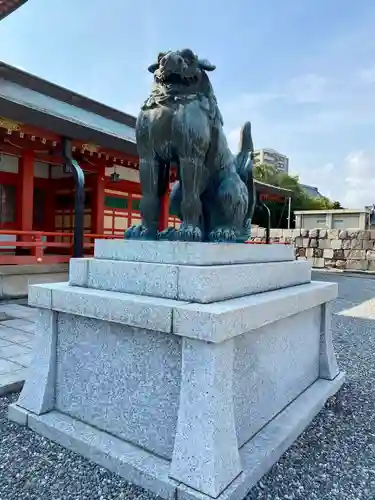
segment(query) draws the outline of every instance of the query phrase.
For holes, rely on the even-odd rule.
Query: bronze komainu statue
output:
[[[154,75],[154,83],[151,94],[142,107],[136,126],[136,138],[139,155],[140,175],[142,194],[141,207],[142,225],[128,228],[125,238],[166,239],[188,241],[242,241],[247,238],[250,229],[255,200],[252,167],[253,146],[250,121],[244,125],[241,136],[240,151],[236,157],[230,151],[223,129],[223,121],[207,72],[216,69],[210,62],[198,58],[190,49],[160,53],[157,62],[148,68]],[[170,162],[176,164],[178,181],[174,184],[171,195],[171,211],[181,219],[180,229],[168,229],[158,234],[158,224],[161,207],[161,199],[168,186]]]

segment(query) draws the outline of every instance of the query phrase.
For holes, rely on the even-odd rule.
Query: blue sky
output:
[[[228,2],[217,0],[29,0],[26,5],[0,23],[0,43],[4,61],[122,110],[135,114],[150,91],[151,76],[146,69],[160,50],[190,47],[201,57],[207,58],[218,67],[210,76],[225,120],[225,127],[231,147],[236,150],[241,124],[248,119],[252,120],[255,148],[271,147],[289,156],[291,173],[298,174],[302,182],[316,185],[325,194],[351,207],[358,207],[375,202],[375,3],[371,0],[235,0]]]

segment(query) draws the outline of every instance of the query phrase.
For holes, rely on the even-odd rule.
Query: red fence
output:
[[[14,230],[0,230],[0,237],[3,237],[0,242],[0,265],[52,264],[69,262],[73,251],[73,233],[61,232],[20,231]],[[85,234],[84,248],[87,255],[92,255],[94,246],[95,239],[123,239],[122,235]],[[15,239],[6,239],[6,236],[14,236]],[[70,241],[56,241],[63,238]],[[17,254],[22,252],[22,255]]]

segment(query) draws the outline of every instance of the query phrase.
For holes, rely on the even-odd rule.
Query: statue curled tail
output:
[[[247,187],[248,193],[248,207],[244,222],[242,238],[246,240],[251,236],[251,224],[256,202],[256,192],[253,177],[253,157],[254,149],[251,131],[251,124],[248,120],[242,127],[240,138],[240,149],[235,160],[236,168],[237,172],[241,179]]]

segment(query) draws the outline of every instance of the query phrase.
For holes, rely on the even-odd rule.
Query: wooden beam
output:
[[[105,190],[105,185],[106,181],[105,176],[105,167],[101,167],[98,171],[94,181],[92,201],[92,232],[98,234],[104,234],[104,212]]]

